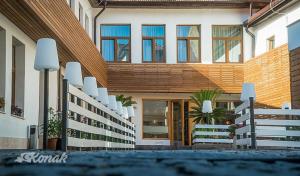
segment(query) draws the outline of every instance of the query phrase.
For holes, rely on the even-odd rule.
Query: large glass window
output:
[[[220,63],[237,63],[242,62],[243,58],[242,53],[242,27],[239,25],[231,26],[227,26],[217,25],[212,27],[213,52],[212,54],[213,56],[213,62]]]
[[[12,89],[11,94],[12,92],[11,99],[11,114],[14,115],[19,116],[23,116],[24,110],[24,103],[25,77],[25,45],[15,38],[13,36],[12,51]]]
[[[195,63],[200,62],[200,26],[198,25],[181,25],[177,26],[177,61],[180,63],[185,63],[190,62]]]
[[[142,48],[143,50],[143,62],[149,62],[164,63],[165,61],[165,25],[143,25],[142,28],[143,43],[142,41],[143,46]]]
[[[5,111],[5,94],[6,76],[6,31],[0,27],[0,111]]]
[[[168,118],[169,114],[168,109],[168,101],[164,100],[144,100],[143,103],[143,138],[163,139],[167,139],[168,137]]]
[[[101,51],[103,56],[106,61],[113,62],[130,62],[130,25],[101,25]]]

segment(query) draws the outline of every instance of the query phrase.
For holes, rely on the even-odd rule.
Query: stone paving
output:
[[[15,161],[22,151],[10,151],[0,150],[0,176],[4,175],[41,176],[48,176],[59,175],[66,176],[73,175],[77,176],[81,175],[96,176],[125,176],[129,175],[136,176],[156,176],[207,175],[211,176],[220,175],[232,176],[245,175],[254,176],[263,175],[274,176],[278,175],[283,176],[300,176],[300,151],[284,151],[280,150],[264,151],[237,151],[199,150],[195,151],[191,150],[163,151],[108,151],[86,152],[73,152],[67,153],[68,157],[65,164],[46,164],[16,163]],[[58,152],[40,152],[43,154],[61,154]]]

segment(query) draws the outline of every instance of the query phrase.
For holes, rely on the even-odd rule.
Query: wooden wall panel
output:
[[[243,80],[243,64],[122,64],[112,63],[108,65],[108,87],[110,91],[123,92],[194,92],[203,89],[212,89],[217,88],[228,93],[240,93]]]
[[[275,107],[279,108],[285,102],[291,102],[290,85],[290,76],[289,53],[287,45],[283,45],[255,58],[254,58],[249,61],[245,63],[244,72],[245,78],[245,82],[250,82],[255,83],[255,85],[257,96],[257,103],[265,107]]]
[[[95,46],[69,7],[65,0],[0,0],[0,13],[2,13],[28,36],[36,42],[39,38],[48,37],[54,38],[57,41],[60,60],[64,66],[67,61],[78,61],[82,64],[83,70],[85,75],[92,75],[96,77],[99,84],[107,87],[107,75],[106,64]]]
[[[291,94],[292,104],[293,108],[298,109],[300,109],[300,48],[298,48],[290,52],[290,62],[291,70],[290,68],[291,82]]]

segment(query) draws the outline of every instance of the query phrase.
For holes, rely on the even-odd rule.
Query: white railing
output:
[[[115,112],[111,110],[91,97],[87,95],[82,91],[78,89],[71,85],[66,85],[67,89],[66,102],[67,115],[66,124],[66,135],[65,142],[66,147],[85,148],[110,149],[133,149],[135,145],[135,133],[134,124],[127,120],[123,118]]]
[[[284,118],[289,118],[292,116],[300,116],[300,110],[294,110],[272,109],[253,109],[255,119],[254,120],[255,139],[254,139],[256,147],[300,147],[300,120],[281,120]],[[250,104],[246,102],[241,105],[236,109],[235,113],[242,114],[235,120],[235,124],[239,125],[241,127],[236,130],[236,146],[242,146],[247,147],[252,146],[251,133],[251,126],[250,122],[251,116],[248,109]],[[278,117],[282,118],[280,119],[274,119]]]
[[[233,139],[230,139],[229,136],[229,130],[228,132],[229,125],[204,125],[196,124],[194,128],[193,137],[193,143],[214,143],[231,144],[233,143]]]

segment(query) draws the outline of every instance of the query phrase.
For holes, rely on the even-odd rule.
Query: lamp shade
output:
[[[37,45],[35,59],[34,68],[37,70],[42,71],[47,69],[50,71],[55,71],[59,69],[59,62],[57,50],[56,42],[54,39],[48,38],[42,38],[37,41]]]
[[[100,102],[106,106],[110,105],[109,104],[108,93],[107,88],[98,88],[98,97],[95,99]]]
[[[121,116],[123,113],[123,109],[122,102],[121,101],[117,101],[117,104],[118,112]]]
[[[291,103],[287,102],[285,102],[284,104],[283,102],[281,109],[285,109],[289,110],[293,109],[291,107]]]
[[[242,101],[246,101],[249,100],[250,97],[253,97],[255,101],[256,97],[255,88],[255,85],[252,83],[244,83],[242,87],[242,92],[240,100]]]
[[[212,107],[212,102],[209,100],[205,100],[204,102],[203,100],[202,111],[204,113],[212,113],[213,112]]]
[[[67,79],[69,83],[78,88],[82,88],[83,87],[82,74],[81,70],[81,66],[79,62],[68,62],[66,65],[65,74],[64,79]]]
[[[117,111],[117,107],[116,96],[112,95],[110,95],[109,98],[109,108],[114,111]]]
[[[84,80],[83,91],[88,95],[95,98],[98,96],[98,92],[96,78],[94,77],[85,77]]]
[[[127,119],[129,118],[128,113],[127,107],[123,107],[123,116],[126,120]]]
[[[127,109],[128,113],[128,117],[134,117],[135,116],[134,111],[134,110],[133,106],[128,106]]]

